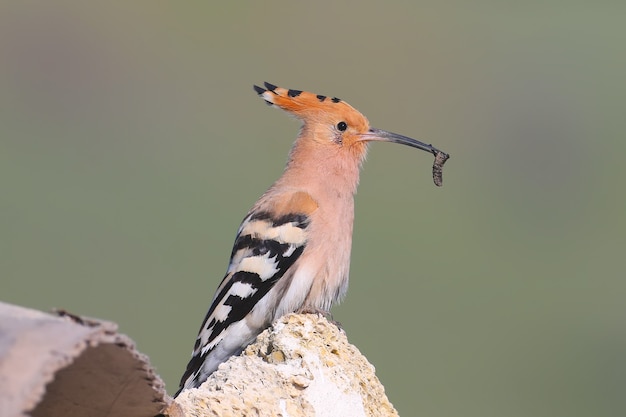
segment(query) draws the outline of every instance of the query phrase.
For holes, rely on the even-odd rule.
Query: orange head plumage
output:
[[[340,99],[298,90],[282,88],[266,82],[263,87],[254,86],[255,91],[269,104],[284,110],[298,118],[304,123],[294,150],[297,151],[298,145],[308,149],[326,149],[331,152],[326,155],[334,155],[345,158],[351,158],[360,165],[366,154],[368,141],[378,141],[399,143],[429,152],[436,156],[441,155],[444,162],[449,156],[430,145],[402,135],[371,127],[366,117],[346,102]]]

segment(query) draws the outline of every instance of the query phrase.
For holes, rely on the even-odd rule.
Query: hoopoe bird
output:
[[[371,127],[366,117],[342,100],[312,93],[278,87],[265,82],[265,88],[254,85],[255,92],[269,104],[284,110],[300,119],[303,124],[291,151],[283,174],[261,197],[244,218],[238,230],[227,271],[217,290],[198,334],[191,359],[181,380],[178,394],[184,390],[198,387],[229,357],[238,354],[278,317],[293,312],[328,312],[333,304],[341,300],[347,292],[354,213],[354,196],[359,180],[359,171],[368,149],[368,143],[376,141],[398,143],[433,153],[439,163],[438,172],[448,155],[429,145],[407,137]]]

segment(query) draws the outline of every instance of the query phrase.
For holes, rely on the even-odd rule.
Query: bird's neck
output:
[[[293,186],[304,187],[310,194],[318,196],[327,196],[331,198],[352,198],[356,192],[359,181],[359,174],[362,157],[354,157],[344,150],[331,144],[327,145],[298,141],[293,145],[285,171],[277,183],[277,185],[289,187]]]

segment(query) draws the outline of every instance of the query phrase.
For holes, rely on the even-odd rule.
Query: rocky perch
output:
[[[231,358],[219,367],[200,388],[187,390],[180,394],[164,412],[171,417],[196,416],[259,416],[306,417],[339,416],[346,417],[377,416],[399,416],[385,395],[384,388],[376,376],[374,368],[358,350],[348,342],[345,334],[323,317],[310,314],[290,314],[279,319],[239,356]]]

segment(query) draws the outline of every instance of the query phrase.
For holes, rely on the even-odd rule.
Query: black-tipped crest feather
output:
[[[267,82],[264,82],[265,87],[270,91],[275,92],[274,90],[278,87],[272,84]]]

